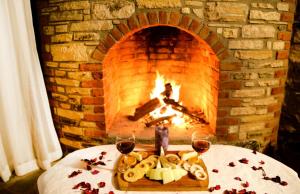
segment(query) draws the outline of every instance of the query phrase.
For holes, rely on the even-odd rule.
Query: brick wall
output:
[[[236,142],[256,139],[264,146],[270,143],[276,144],[278,124],[284,92],[284,86],[286,77],[289,51],[295,4],[293,0],[252,1],[244,0],[233,2],[218,0],[214,1],[178,0],[171,1],[145,0],[128,1],[122,0],[118,4],[114,1],[75,1],[49,0],[49,2],[40,3],[39,18],[42,33],[42,54],[46,81],[56,126],[60,134],[60,140],[62,144],[72,147],[79,148],[106,142],[107,124],[105,114],[113,114],[114,107],[107,113],[106,107],[109,102],[105,97],[106,93],[112,96],[120,92],[111,87],[106,87],[106,75],[112,81],[116,81],[114,73],[119,68],[105,70],[105,62],[112,46],[143,28],[158,25],[169,25],[184,31],[192,36],[210,46],[220,61],[220,76],[215,77],[220,79],[218,95],[214,93],[214,102],[218,104],[217,119],[215,130],[218,141]]]

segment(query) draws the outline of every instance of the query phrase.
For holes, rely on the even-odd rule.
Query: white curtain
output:
[[[3,181],[8,181],[14,169],[16,175],[20,176],[39,168],[45,169],[49,168],[52,161],[59,159],[62,155],[61,148],[55,130],[52,119],[41,69],[38,58],[35,42],[31,12],[30,0],[0,0],[0,99],[0,176]]]

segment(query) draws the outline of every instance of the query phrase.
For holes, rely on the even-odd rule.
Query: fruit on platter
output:
[[[135,182],[140,179],[144,177],[144,173],[136,168],[130,168],[126,170],[123,175],[124,179],[128,182]]]
[[[127,155],[134,157],[139,161],[141,161],[143,158],[141,154],[136,152],[131,152]]]
[[[185,161],[191,158],[198,156],[198,153],[196,152],[186,152],[188,153],[183,153],[181,159],[181,160]]]

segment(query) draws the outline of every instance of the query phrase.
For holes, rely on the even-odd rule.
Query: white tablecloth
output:
[[[258,194],[262,194],[266,193],[271,194],[300,194],[300,181],[296,172],[290,168],[272,158],[258,152],[255,154],[249,149],[226,145],[214,145],[202,157],[208,169],[210,181],[209,187],[220,185],[222,189],[211,192],[222,194],[226,189],[230,190],[233,188],[239,190],[243,189],[241,183],[248,181],[249,185],[246,191],[254,191]],[[72,187],[82,181],[89,182],[93,188],[98,188],[97,183],[102,181],[106,183],[105,187],[99,189],[99,193],[107,193],[112,190],[115,193],[156,193],[154,192],[136,192],[130,191],[126,192],[117,190],[117,188],[113,183],[113,169],[120,154],[116,149],[114,145],[105,145],[79,150],[71,153],[61,160],[48,170],[41,175],[38,180],[38,189],[40,194],[78,194],[82,192],[79,189],[75,190]],[[80,159],[91,159],[99,156],[102,151],[108,152],[103,161],[108,165],[104,166],[94,167],[101,172],[93,176],[90,171],[85,170],[85,163]],[[261,171],[255,171],[250,168],[253,166],[263,166],[267,176],[271,177],[280,176],[281,180],[285,181],[289,184],[284,186],[269,180],[263,180]],[[191,145],[171,145],[168,150],[192,150]],[[81,168],[82,173],[72,178],[67,178],[71,173]],[[161,192],[166,194],[181,193],[199,193],[199,191],[193,192]],[[242,158],[247,158],[250,162],[246,164],[238,162]],[[232,167],[228,166],[229,162],[234,162],[236,166]],[[234,180],[234,177],[240,177],[242,181]],[[266,163],[262,165],[259,163],[262,159]],[[218,173],[212,172],[212,169],[218,169]],[[202,193],[211,193],[203,191]]]

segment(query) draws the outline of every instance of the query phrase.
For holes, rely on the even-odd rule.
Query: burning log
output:
[[[187,108],[179,104],[179,103],[172,99],[165,98],[163,99],[165,103],[171,105],[173,109],[187,115],[191,118],[202,123],[207,124],[209,123],[205,118],[203,113],[200,114],[202,115],[198,115],[189,111]]]
[[[166,83],[168,84],[165,84],[165,91],[160,94],[167,97],[165,98],[168,98],[168,100],[173,92],[172,85],[170,83]]]
[[[129,116],[128,119],[134,121],[136,121],[143,117],[154,110],[160,106],[160,102],[158,98],[156,98],[149,100],[149,101],[140,107],[136,108],[134,115],[135,116]]]
[[[159,123],[166,120],[170,120],[177,115],[175,115],[174,113],[174,115],[161,117],[146,123],[146,125],[145,123],[146,127],[151,127],[151,126]]]

